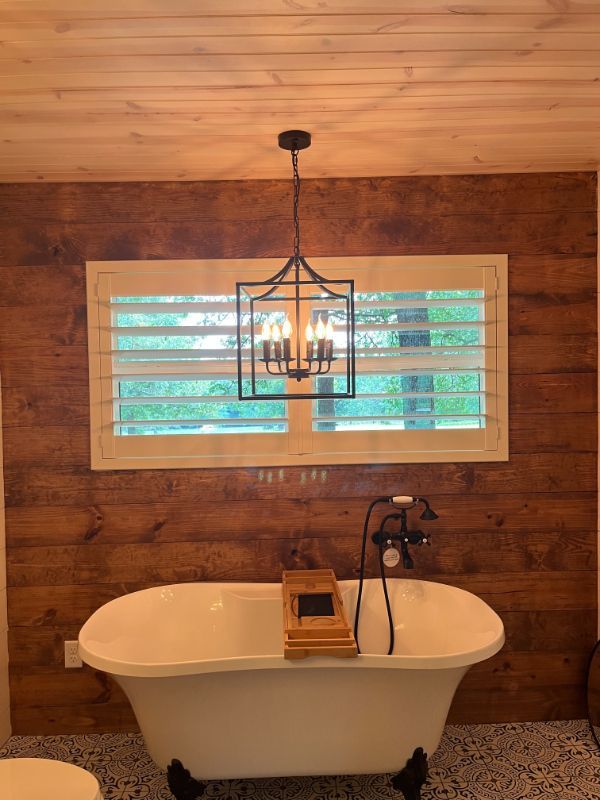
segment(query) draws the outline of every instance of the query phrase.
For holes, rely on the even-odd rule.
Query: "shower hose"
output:
[[[354,626],[354,634],[357,645],[358,654],[361,652],[359,642],[358,632],[365,571],[367,541],[370,518],[373,510],[376,505],[383,502],[390,503],[391,501],[389,497],[381,497],[372,501],[368,508],[364,522],[362,542],[358,592]],[[395,642],[393,617],[390,604],[385,575],[385,569],[383,559],[383,542],[381,536],[378,546],[380,574],[385,602],[389,628],[389,646],[387,655],[392,655]]]

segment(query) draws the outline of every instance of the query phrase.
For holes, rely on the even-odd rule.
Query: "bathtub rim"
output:
[[[123,603],[130,596],[159,591],[179,586],[202,585],[209,582],[178,583],[146,588],[111,600],[95,611],[84,624],[79,633],[79,652],[83,661],[92,667],[117,676],[147,678],[188,676],[197,674],[249,670],[331,668],[373,668],[427,670],[469,667],[494,655],[501,649],[505,641],[505,634],[502,620],[491,607],[475,594],[445,583],[415,579],[401,579],[420,583],[444,587],[458,593],[470,596],[485,606],[491,622],[495,622],[496,634],[488,643],[471,650],[433,655],[395,655],[361,654],[355,658],[313,657],[295,661],[285,660],[283,653],[264,655],[236,656],[168,662],[137,662],[110,657],[96,653],[86,645],[86,637],[96,614],[110,606]],[[246,587],[275,587],[281,585],[273,582],[256,583],[236,582],[210,582],[231,589]],[[339,581],[342,586],[356,581]]]

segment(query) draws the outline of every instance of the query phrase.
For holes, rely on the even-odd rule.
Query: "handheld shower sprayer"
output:
[[[358,632],[366,559],[366,551],[370,518],[374,509],[378,504],[387,503],[400,510],[398,517],[402,517],[403,531],[406,524],[406,512],[422,503],[424,507],[419,519],[432,521],[438,519],[438,515],[432,510],[428,500],[423,497],[398,495],[377,498],[370,503],[364,521],[362,541],[358,591],[354,627],[354,634],[359,654],[360,650]],[[379,557],[380,571],[389,625],[390,635],[390,641],[388,655],[392,654],[394,646],[394,627],[384,570],[383,553],[380,537],[379,542]],[[403,562],[406,567],[412,567],[412,560],[408,554],[407,547],[402,547]],[[394,517],[397,515],[390,515],[385,518]],[[423,540],[428,543],[427,539]]]
[[[408,508],[416,507],[421,502],[425,507],[419,518],[425,520],[434,520],[438,519],[438,515],[431,509],[429,502],[426,498],[422,497],[398,496],[394,496],[388,499],[392,505]]]

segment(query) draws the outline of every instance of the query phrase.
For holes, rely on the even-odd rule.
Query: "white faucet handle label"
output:
[[[394,547],[390,547],[385,550],[383,557],[383,562],[385,566],[390,568],[397,566],[400,560],[400,554],[398,550]]]

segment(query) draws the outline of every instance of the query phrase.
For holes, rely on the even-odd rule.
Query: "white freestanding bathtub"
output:
[[[281,586],[277,584],[193,583],[158,587],[126,595],[103,606],[90,617],[78,636],[81,656],[86,663],[111,674],[129,697],[152,758],[163,768],[176,758],[198,779],[396,772],[403,768],[417,746],[431,754],[438,745],[454,692],[470,665],[494,655],[504,644],[504,630],[500,618],[480,598],[454,587],[431,582],[391,578],[388,583],[395,624],[395,653],[387,657],[388,627],[380,580],[365,581],[358,638],[363,655],[353,658],[312,657],[298,662],[283,659]],[[349,618],[353,618],[358,581],[339,582]]]

